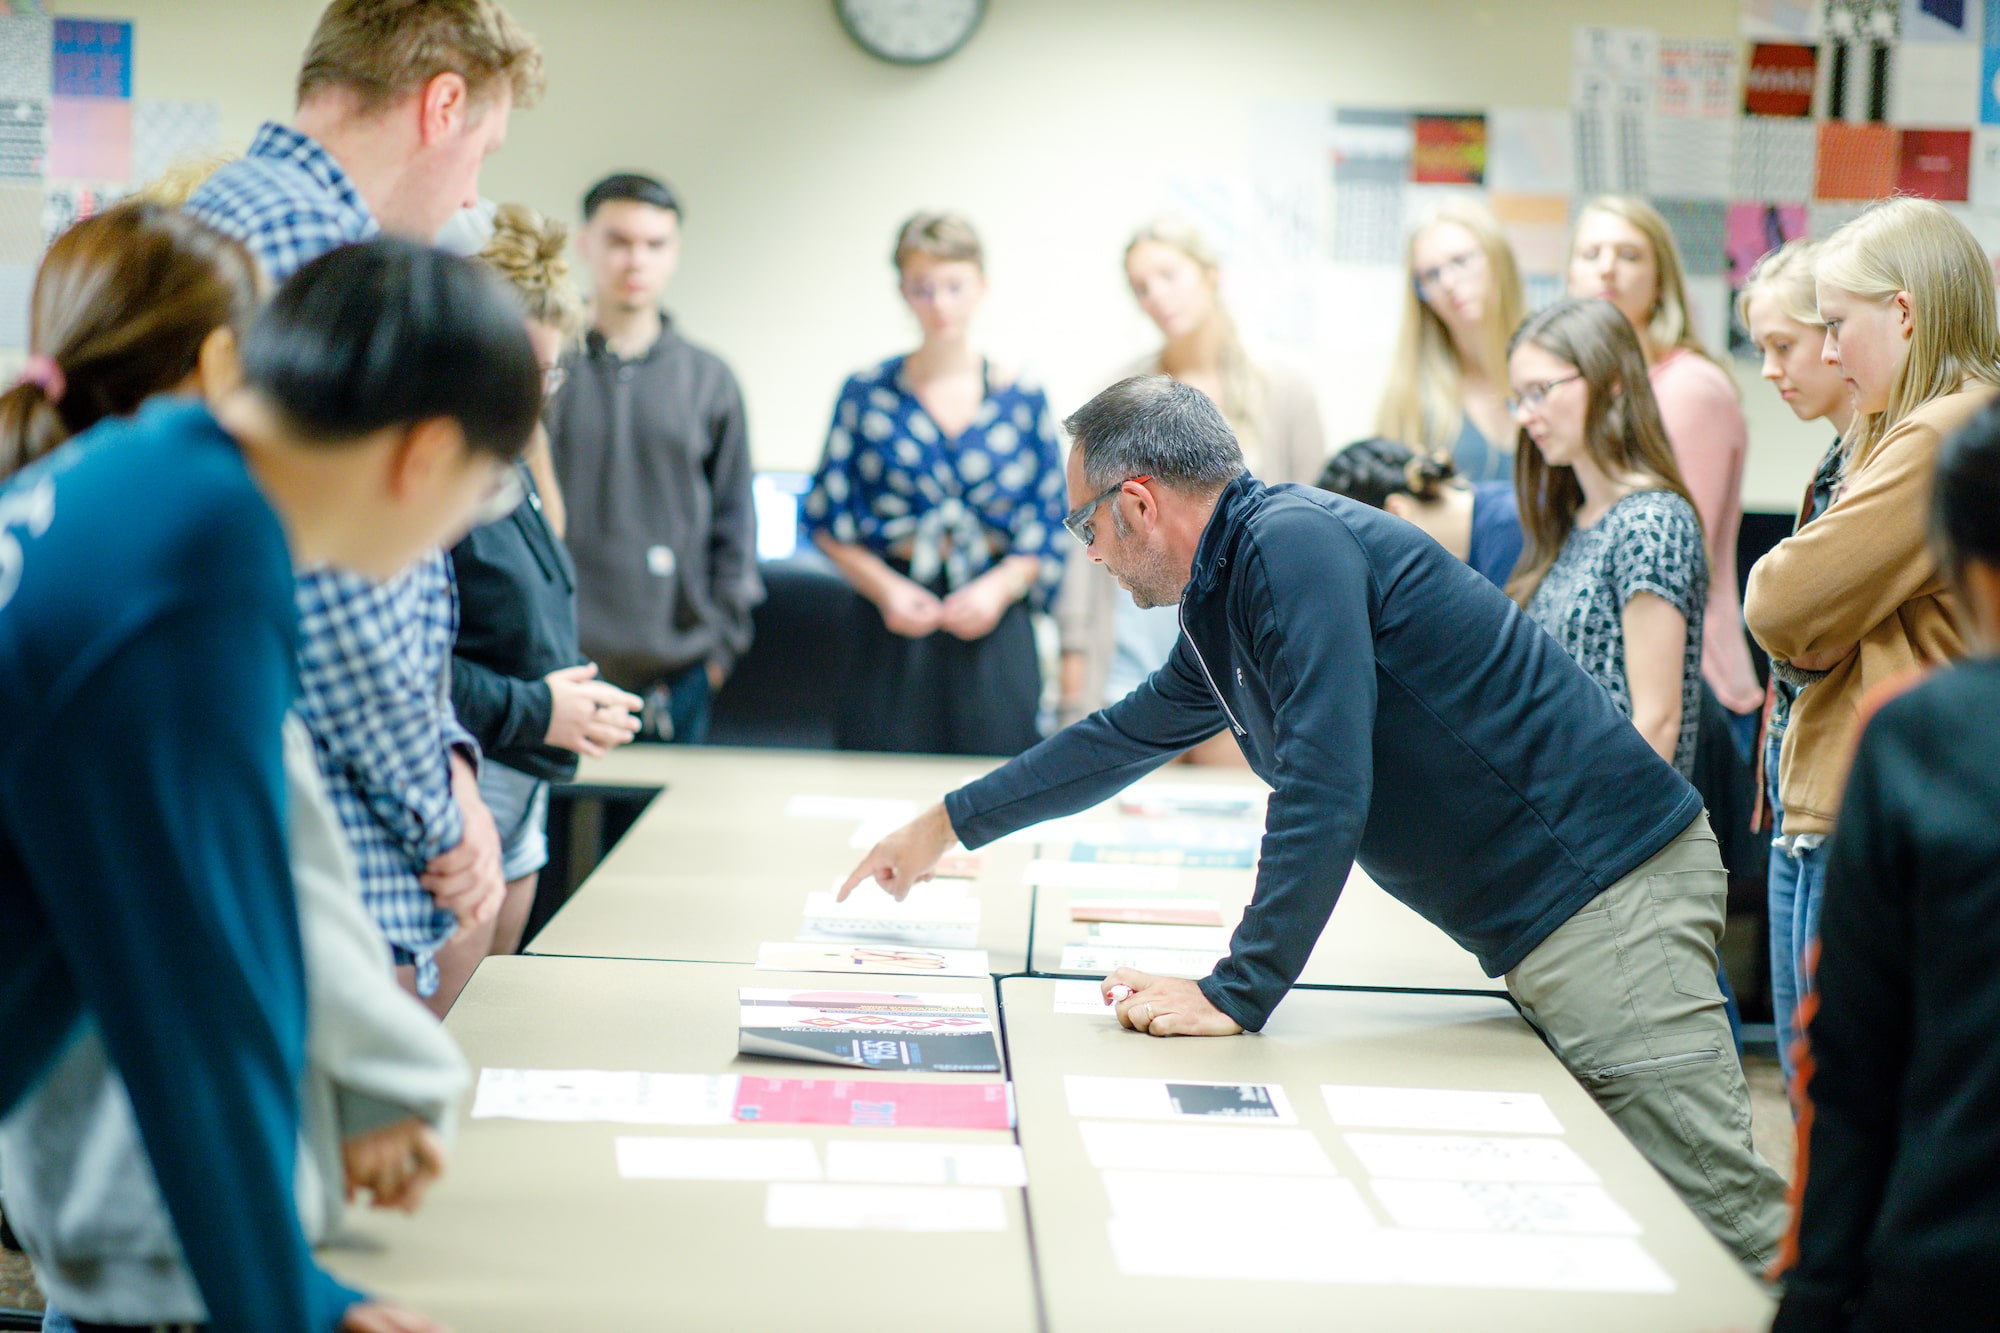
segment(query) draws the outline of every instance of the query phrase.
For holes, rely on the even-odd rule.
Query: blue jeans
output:
[[[665,678],[647,694],[646,725],[638,735],[639,740],[691,744],[705,744],[710,722],[712,693],[705,663],[697,663]],[[664,729],[658,725],[662,718],[669,724]]]
[[[1795,1022],[1798,1005],[1812,988],[1805,964],[1806,950],[1817,937],[1825,882],[1827,847],[1825,843],[1797,853],[1786,852],[1774,843],[1770,853],[1768,886],[1769,938],[1774,1018],[1781,1065],[1789,1091],[1794,1071]],[[1782,809],[1778,803],[1778,747],[1773,745],[1767,754],[1768,794],[1772,806],[1774,830],[1782,834]]]

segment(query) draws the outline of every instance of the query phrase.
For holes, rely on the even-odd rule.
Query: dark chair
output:
[[[797,556],[761,565],[768,598],[754,613],[754,642],[714,701],[709,744],[833,750],[836,712],[852,669],[852,621],[862,600],[824,557],[807,547]]]

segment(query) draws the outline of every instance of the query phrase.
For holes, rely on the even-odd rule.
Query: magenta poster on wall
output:
[[[1801,204],[1737,201],[1729,206],[1725,227],[1725,245],[1728,283],[1731,292],[1729,345],[1732,353],[1744,357],[1755,357],[1756,353],[1735,310],[1735,297],[1759,258],[1787,241],[1805,237],[1807,228],[1806,207]]]

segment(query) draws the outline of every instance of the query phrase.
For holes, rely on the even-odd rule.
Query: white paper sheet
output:
[[[857,824],[849,839],[850,848],[861,851],[870,850],[885,838],[906,825],[910,821],[893,818],[873,819]]]
[[[1565,1131],[1541,1095],[1529,1092],[1478,1091],[1350,1085],[1322,1085],[1322,1093],[1335,1123],[1344,1127],[1405,1129],[1483,1134],[1504,1133],[1559,1135]]]
[[[1264,789],[1211,784],[1189,784],[1158,782],[1141,784],[1127,789],[1118,799],[1118,808],[1124,813],[1142,817],[1161,818],[1195,817],[1240,819],[1261,816],[1266,807],[1268,793]]]
[[[908,822],[916,815],[916,802],[903,799],[854,797],[814,794],[794,795],[787,803],[784,813],[789,818],[853,821],[864,823],[888,823],[895,827]]]
[[[1969,185],[1970,203],[1974,209],[1985,211],[2000,209],[2000,129],[1985,127],[1974,131]]]
[[[1890,123],[1931,128],[1967,128],[1976,124],[1979,116],[1982,48],[1976,43],[1944,43],[1903,41],[1896,50],[1894,72],[1890,82]],[[2000,42],[2000,35],[1989,34],[1988,42]]]
[[[1023,828],[1003,836],[995,841],[1002,844],[1027,842],[1038,843],[1062,843],[1114,835],[1118,825],[1090,815],[1065,816]]]
[[[1007,1225],[1003,1194],[995,1188],[802,1183],[770,1185],[766,1197],[765,1225],[775,1228],[900,1231],[907,1232],[1005,1231]]]
[[[1669,1293],[1676,1288],[1671,1278],[1633,1238],[1591,1237],[1387,1230],[1369,1232],[1303,1228],[1287,1231],[1237,1228],[1207,1229],[1199,1246],[1162,1245],[1150,1231],[1116,1219],[1107,1224],[1118,1270],[1130,1276],[1320,1282],[1337,1284],[1530,1290]]]
[[[1085,980],[1058,980],[1053,983],[1053,1011],[1062,1015],[1080,1015],[1098,1017],[1116,1023],[1115,1006],[1104,1003],[1100,982]]]
[[[801,941],[867,941],[960,950],[976,948],[981,914],[981,901],[968,895],[968,885],[962,880],[929,881],[915,885],[901,902],[897,901],[871,879],[861,882],[845,901],[836,901],[836,889],[808,895],[799,937]]]
[[[1815,121],[1804,118],[1749,116],[1740,119],[1734,157],[1732,197],[1738,200],[1804,204],[1813,194],[1817,145]]]
[[[836,1140],[827,1143],[826,1172],[829,1181],[888,1184],[1023,1187],[1028,1183],[1025,1162],[1020,1146],[1006,1143],[976,1144],[922,1141]]]
[[[1178,887],[1181,871],[1176,867],[1034,859],[1023,869],[1022,880],[1025,884],[1044,887],[1091,890],[1130,890],[1148,893],[1170,893]]]
[[[1572,96],[1575,191],[1583,195],[1611,191],[1634,194],[1649,194],[1646,152],[1653,117],[1659,42],[1657,34],[1647,29],[1580,25],[1573,30]]]
[[[927,948],[914,946],[795,942],[760,943],[756,968],[773,971],[978,977],[992,975],[988,951]]]
[[[1498,1138],[1438,1135],[1347,1133],[1344,1139],[1372,1176],[1397,1179],[1571,1183],[1598,1183],[1597,1173],[1562,1140],[1543,1138]]]
[[[1102,1169],[1139,1169],[1300,1176],[1332,1176],[1337,1172],[1317,1138],[1308,1130],[1249,1125],[1084,1121],[1078,1124],[1092,1165]]]
[[[1275,1084],[1239,1084],[1197,1080],[1155,1079],[1066,1075],[1063,1083],[1070,1113],[1077,1118],[1222,1121],[1240,1124],[1297,1124],[1297,1117],[1282,1087]]]
[[[619,1176],[629,1179],[713,1180],[718,1181],[819,1181],[822,1177],[818,1153],[812,1140],[800,1138],[630,1137],[621,1136],[614,1141]]]
[[[1223,927],[1171,925],[1143,923],[1096,922],[1089,925],[1089,944],[1099,947],[1165,949],[1220,956],[1228,951],[1231,932]]]
[[[1154,975],[1197,979],[1208,975],[1227,951],[1173,950],[1104,946],[1086,943],[1073,943],[1064,945],[1060,965],[1062,971],[1093,973],[1106,976],[1123,966]]]
[[[1488,158],[1485,185],[1496,193],[1536,195],[1570,195],[1574,180],[1570,114],[1559,109],[1538,108],[1494,108],[1488,112]]]
[[[1260,849],[1266,831],[1262,820],[1127,819],[1086,835],[1080,834],[1075,840],[1105,847],[1158,850],[1225,851],[1247,849],[1254,852]]]
[[[1432,1230],[1639,1235],[1641,1226],[1599,1186],[1429,1180],[1375,1180],[1371,1189],[1398,1226]]]
[[[1176,894],[1168,896],[1114,893],[1109,896],[1071,895],[1068,905],[1068,915],[1071,921],[1093,924],[1116,922],[1161,925],[1203,925],[1215,927],[1225,923],[1221,903],[1215,899]]]
[[[480,1071],[472,1118],[506,1118],[551,1121],[603,1121],[636,1124],[719,1125],[732,1123],[737,1083],[735,1076],[651,1073],[634,1071],[557,1070],[485,1068]]]
[[[1365,1231],[1376,1227],[1374,1216],[1351,1180],[1325,1176],[1292,1178],[1273,1174],[1234,1174],[1141,1170],[1106,1170],[1101,1175],[1115,1218],[1134,1223],[1157,1223],[1171,1229],[1190,1228],[1199,1232],[1218,1218],[1253,1219],[1245,1224],[1264,1230]]]

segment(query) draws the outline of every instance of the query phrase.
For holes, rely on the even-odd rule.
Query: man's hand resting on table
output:
[[[930,879],[939,859],[958,841],[947,811],[941,802],[877,843],[855,868],[835,896],[843,902],[855,887],[871,876],[879,886],[901,902],[914,884]]]
[[[420,885],[431,894],[439,907],[454,914],[461,930],[487,922],[497,915],[507,889],[502,874],[500,842],[495,823],[479,792],[476,773],[460,754],[451,755],[453,794],[462,814],[463,834],[459,844],[430,860],[420,878]]]
[[[1116,1016],[1124,1027],[1155,1036],[1225,1036],[1240,1034],[1244,1029],[1211,1003],[1195,981],[1177,978],[1158,977],[1129,968],[1120,968],[1100,984],[1108,1003],[1114,985],[1128,987],[1133,993],[1117,1003]]]

